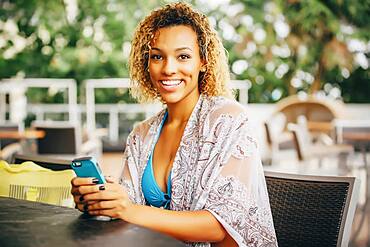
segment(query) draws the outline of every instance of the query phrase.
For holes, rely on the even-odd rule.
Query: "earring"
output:
[[[205,72],[206,70],[205,66],[204,68],[203,66],[200,70],[201,72]]]

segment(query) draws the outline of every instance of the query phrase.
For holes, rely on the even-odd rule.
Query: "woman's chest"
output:
[[[164,127],[158,140],[154,147],[152,161],[153,170],[154,176],[160,188],[163,189],[167,187],[168,178],[171,172],[172,167],[178,151],[181,141],[183,135],[184,127],[180,125],[178,128],[174,128]]]

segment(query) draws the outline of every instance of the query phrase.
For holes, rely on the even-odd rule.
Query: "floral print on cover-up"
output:
[[[171,178],[172,187],[170,209],[178,211],[191,210],[207,210],[213,214],[239,246],[277,246],[277,242],[272,219],[265,180],[256,141],[251,132],[250,125],[245,107],[234,101],[223,97],[209,97],[201,95],[190,117],[185,129],[173,164]],[[151,151],[154,147],[154,141],[164,114],[164,109],[155,116],[139,124],[128,137],[126,149],[124,154],[125,166],[120,182],[125,186],[132,201],[139,204],[145,204],[141,186],[141,178]],[[210,246],[210,243],[186,243],[190,246]]]

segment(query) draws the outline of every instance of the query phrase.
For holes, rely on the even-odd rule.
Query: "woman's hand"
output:
[[[95,184],[92,178],[74,178],[72,181],[72,193],[74,196],[74,200],[79,210],[89,213],[91,215],[102,215],[109,216],[113,218],[120,218],[126,221],[127,210],[132,204],[126,192],[122,186],[107,178],[107,184]]]
[[[87,212],[87,202],[85,201],[84,200],[83,194],[81,194],[80,189],[80,187],[85,186],[95,186],[98,181],[94,178],[84,178],[76,177],[71,180],[72,190],[71,188],[71,193],[73,196],[76,207],[76,209],[78,209],[82,212]]]

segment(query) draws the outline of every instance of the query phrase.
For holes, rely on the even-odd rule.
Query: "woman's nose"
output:
[[[177,68],[176,61],[172,60],[174,59],[169,58],[167,60],[166,58],[164,65],[163,63],[162,71],[164,74],[169,75],[176,73]]]

